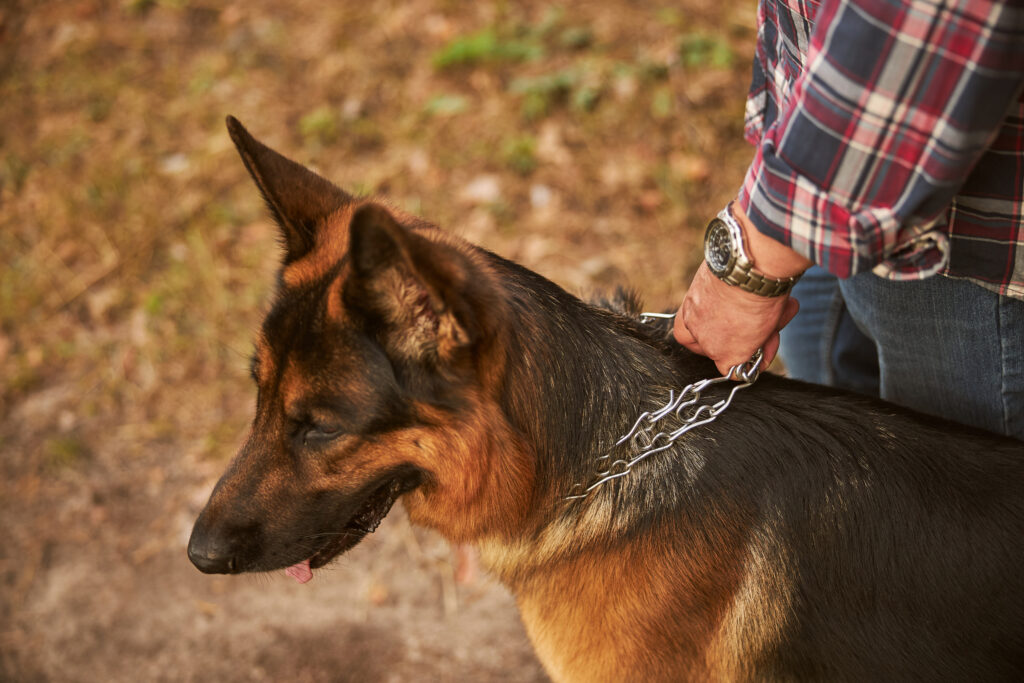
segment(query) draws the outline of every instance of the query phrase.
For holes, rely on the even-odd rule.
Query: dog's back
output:
[[[762,413],[733,419],[702,437],[737,456],[719,470],[724,478],[735,467],[728,489],[732,498],[758,503],[750,509],[748,581],[765,582],[760,556],[774,552],[777,561],[767,569],[773,589],[769,601],[779,619],[777,641],[758,663],[761,673],[780,678],[872,680],[944,679],[1005,680],[1019,678],[1024,668],[1024,583],[1019,568],[1024,557],[1024,445],[880,404],[768,377],[745,401],[743,413]],[[733,428],[754,437],[732,439]]]

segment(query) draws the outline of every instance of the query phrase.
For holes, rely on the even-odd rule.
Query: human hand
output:
[[[762,367],[768,367],[779,349],[779,332],[797,313],[799,306],[798,301],[787,296],[767,298],[757,295],[727,284],[712,274],[706,264],[702,263],[695,276],[674,321],[674,336],[680,344],[713,360],[724,376],[732,366],[747,362],[758,348],[763,348],[764,358]]]
[[[747,362],[758,348],[763,348],[763,367],[769,367],[779,348],[779,332],[797,313],[800,304],[789,296],[763,297],[723,282],[710,271],[706,263],[701,263],[674,321],[674,336],[680,344],[713,360],[724,376],[732,366]],[[759,232],[737,203],[732,203],[731,213],[741,226],[748,255],[757,269],[770,277],[783,278],[800,275],[812,262],[788,247]]]

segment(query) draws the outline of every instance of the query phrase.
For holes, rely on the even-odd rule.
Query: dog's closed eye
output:
[[[303,443],[311,445],[322,444],[328,442],[337,438],[343,434],[344,430],[338,426],[312,424],[307,426],[302,433]]]

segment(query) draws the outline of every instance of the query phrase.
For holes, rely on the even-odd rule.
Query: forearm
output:
[[[999,127],[1024,82],[1024,9],[970,2],[954,10],[940,4],[916,3],[912,6],[874,0],[824,0],[817,14],[805,70],[779,104],[779,115],[765,131],[738,202],[760,234],[767,234],[843,277],[889,261],[920,276],[936,270],[946,258],[944,224],[946,208]]]
[[[732,215],[743,228],[747,249],[751,260],[757,269],[769,277],[781,279],[798,275],[804,272],[813,262],[783,243],[759,231],[752,223],[744,210],[735,201],[731,206]]]

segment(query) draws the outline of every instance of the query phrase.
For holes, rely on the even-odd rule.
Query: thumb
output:
[[[763,347],[763,362],[762,367],[767,368],[771,365],[778,351],[781,342],[779,331],[787,325],[795,316],[799,309],[799,303],[796,299],[788,298],[785,303],[782,311],[780,315],[777,328],[765,343]]]
[[[787,299],[779,319],[779,324],[777,329],[780,330],[791,322],[798,312],[800,307],[799,301],[791,297]]]

